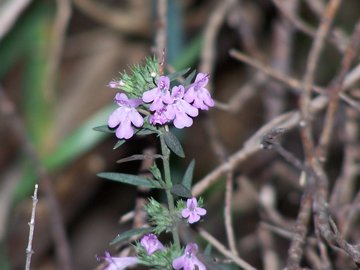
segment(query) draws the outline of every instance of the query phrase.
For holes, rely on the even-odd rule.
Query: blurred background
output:
[[[32,204],[31,198],[35,183],[40,183],[33,246],[32,269],[61,269],[56,258],[56,236],[56,221],[64,224],[65,236],[68,241],[73,269],[94,269],[99,264],[94,256],[104,254],[104,250],[117,251],[109,243],[117,234],[132,227],[132,222],[119,224],[119,218],[133,209],[137,192],[135,188],[101,179],[95,175],[102,171],[115,171],[138,174],[141,163],[135,162],[116,164],[116,160],[157,146],[153,137],[135,137],[119,149],[113,150],[116,138],[107,134],[94,131],[93,127],[104,125],[110,112],[114,109],[113,98],[117,92],[105,86],[131,65],[141,63],[145,57],[154,54],[155,37],[159,26],[156,15],[157,1],[131,0],[32,0],[1,0],[0,5],[0,80],[1,84],[0,147],[0,269],[24,269]],[[230,110],[214,109],[196,119],[193,126],[178,132],[186,154],[185,160],[173,158],[174,177],[180,177],[192,159],[196,159],[195,182],[219,164],[219,159],[210,145],[208,122],[210,118],[228,155],[238,150],[246,140],[265,123],[284,112],[297,108],[297,94],[285,85],[264,78],[254,69],[230,57],[229,50],[235,48],[285,73],[302,78],[312,38],[297,29],[270,0],[249,0],[227,1],[205,0],[168,0],[166,61],[176,70],[190,67],[211,72],[213,96],[220,103],[237,102]],[[262,152],[249,159],[237,169],[237,173],[246,176],[259,194],[270,194],[276,209],[289,219],[296,218],[301,192],[297,183],[300,173],[272,152]],[[235,180],[233,198],[234,226],[241,255],[259,269],[265,269],[261,262],[261,249],[255,240],[262,215],[253,197]],[[203,226],[221,241],[226,242],[224,227],[218,221],[223,219],[224,181],[220,181],[203,195],[209,213]],[[334,45],[327,43],[317,71],[316,84],[327,85],[338,69],[341,55]],[[347,37],[352,33],[355,22],[360,16],[360,0],[345,0],[334,23]],[[343,134],[339,123],[331,149],[328,171],[334,180],[340,172],[343,150],[339,142]],[[319,23],[317,9],[308,1],[292,1],[297,5],[294,9],[302,20],[315,29]],[[286,147],[301,158],[301,146],[297,131],[291,131],[283,142]],[[286,258],[289,241],[279,236],[275,236],[274,247],[282,263]],[[204,51],[209,45],[214,47],[212,68],[205,67],[206,57]],[[338,121],[340,124],[346,108],[342,103]],[[235,95],[242,86],[250,82],[250,87]],[[223,8],[221,2],[230,4],[224,12],[216,15]],[[211,39],[211,28],[216,35]],[[313,1],[320,4],[328,1]]]

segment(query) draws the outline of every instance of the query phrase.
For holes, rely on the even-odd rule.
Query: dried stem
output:
[[[36,207],[38,200],[37,194],[38,192],[38,184],[36,184],[32,198],[33,203],[32,206],[32,210],[31,219],[29,223],[29,234],[28,245],[26,249],[26,261],[25,270],[30,270],[31,259],[32,255],[34,252],[32,248],[32,244],[35,226],[35,219]]]
[[[319,144],[317,148],[317,155],[322,162],[326,162],[327,153],[335,120],[335,118],[339,102],[339,95],[342,90],[345,77],[349,70],[352,62],[355,57],[357,49],[360,43],[360,20],[356,26],[350,42],[347,48],[343,57],[341,67],[339,72],[333,83],[329,89],[329,102],[325,117],[323,129],[319,140]]]
[[[255,268],[239,257],[234,254],[230,251],[226,249],[226,247],[222,245],[219,241],[206,231],[204,229],[200,228],[199,230],[198,228],[199,234],[200,236],[208,242],[221,253],[228,258],[230,258],[233,262],[241,267],[246,270],[256,270],[256,268]]]

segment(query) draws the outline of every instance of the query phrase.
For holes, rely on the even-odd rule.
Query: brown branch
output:
[[[219,241],[206,231],[204,229],[200,228],[198,230],[201,237],[208,242],[222,254],[233,261],[233,262],[241,267],[246,270],[256,270],[256,269],[238,256],[237,256],[230,251],[226,249],[226,247],[222,245]]]
[[[159,75],[163,75],[164,71],[165,61],[165,52],[167,44],[167,20],[166,16],[167,12],[167,7],[168,5],[167,0],[158,0],[157,3],[157,28],[155,40],[156,48],[156,54],[158,59],[161,60],[162,58],[162,62],[159,66]]]
[[[343,88],[343,83],[347,74],[356,55],[356,50],[358,49],[360,42],[360,20],[356,25],[355,29],[350,42],[346,50],[342,60],[341,67],[334,81],[328,90],[329,94],[329,101],[328,106],[325,117],[323,129],[319,140],[319,144],[316,149],[318,158],[323,162],[325,162],[327,157],[327,152],[329,145],[332,133],[336,114],[339,102],[339,95]]]
[[[192,191],[194,196],[198,196],[204,192],[207,188],[218,181],[220,176],[229,170],[235,169],[239,164],[247,159],[252,155],[260,150],[261,150],[260,144],[264,135],[269,132],[273,129],[279,127],[287,129],[291,129],[295,127],[299,124],[300,119],[300,115],[298,111],[294,111],[292,112],[284,113],[263,126],[252,136],[244,143],[244,146],[232,155],[228,157],[227,162],[224,163],[215,168],[215,169],[204,177],[197,183],[193,187]],[[327,102],[327,98],[321,96],[314,99],[311,104],[311,110],[314,114],[324,108]]]
[[[307,64],[306,69],[303,80],[303,91],[299,103],[302,121],[301,129],[301,133],[302,141],[306,160],[310,165],[313,161],[314,155],[314,144],[311,125],[310,122],[311,113],[310,108],[311,96],[314,80],[316,69],[325,40],[325,39],[329,32],[330,27],[342,0],[331,0],[326,7],[322,17],[320,26],[319,26],[309,54],[307,60]]]
[[[208,87],[211,92],[213,88],[212,85],[212,76],[215,63],[216,55],[216,43],[217,45],[216,39],[220,28],[224,20],[225,16],[228,11],[236,2],[235,0],[226,0],[222,1],[219,1],[211,14],[204,31],[204,36],[203,47],[201,51],[200,61],[200,65],[199,70],[205,73],[210,74],[210,79],[208,83]]]
[[[301,260],[303,255],[306,238],[309,223],[311,214],[312,202],[312,196],[309,184],[303,195],[301,200],[300,208],[297,219],[294,232],[292,236],[292,239],[288,253],[287,265],[288,269],[299,269]]]

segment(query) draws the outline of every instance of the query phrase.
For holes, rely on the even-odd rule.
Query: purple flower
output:
[[[187,200],[187,208],[184,208],[181,213],[182,217],[184,218],[188,218],[188,222],[191,224],[192,224],[200,220],[200,216],[204,216],[205,215],[207,211],[204,208],[198,207],[197,199],[193,197],[194,198],[188,199]]]
[[[149,122],[153,125],[154,125],[158,124],[163,125],[168,122],[170,121],[165,115],[164,113],[167,109],[165,105],[164,107],[159,110],[155,111],[154,114],[149,117]]]
[[[110,88],[120,88],[125,85],[123,81],[122,80],[118,81],[112,80],[114,81],[109,82],[109,84],[107,86]]]
[[[172,99],[171,99],[169,90],[170,86],[170,80],[168,77],[164,76],[160,76],[157,82],[157,87],[152,89],[145,92],[144,92],[142,97],[143,101],[147,103],[152,102],[150,106],[150,110],[152,111],[156,111],[161,109],[165,104],[168,104],[172,103]]]
[[[110,264],[103,270],[122,270],[129,266],[135,265],[139,262],[137,258],[135,257],[111,257],[108,251],[105,252],[105,257],[102,257]]]
[[[132,125],[139,127],[143,126],[144,121],[142,117],[139,113],[135,108],[142,103],[141,99],[130,99],[123,93],[118,93],[115,98],[116,103],[120,106],[109,116],[108,125],[111,129],[117,127],[116,132],[116,137],[120,139],[128,139],[133,136],[134,132]]]
[[[183,99],[185,91],[184,87],[182,85],[176,86],[172,88],[171,98],[173,99],[173,103],[167,106],[164,115],[170,120],[174,119],[174,123],[175,127],[180,129],[182,128],[191,126],[193,122],[192,118],[190,116],[194,117],[198,115],[198,109],[189,104],[188,102]]]
[[[155,234],[148,234],[141,238],[140,244],[146,249],[147,256],[148,255],[150,255],[155,252],[159,250],[163,250],[164,248],[164,247]]]
[[[205,87],[207,85],[208,81],[208,74],[203,73],[199,73],[196,77],[195,82],[192,84],[190,86],[185,94],[184,98],[187,102],[192,103],[194,103],[192,105],[197,108],[203,110],[208,110],[209,108],[214,106],[214,101],[211,97],[210,93],[209,92]]]
[[[197,251],[198,253],[198,248],[197,244],[193,243],[189,243],[186,247],[183,255],[175,259],[172,263],[173,268],[176,270],[182,269],[185,270],[197,270],[195,269],[202,270],[206,270],[206,268],[204,264],[196,257]]]

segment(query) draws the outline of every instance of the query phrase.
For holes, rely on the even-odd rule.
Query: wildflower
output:
[[[159,110],[155,111],[154,114],[149,117],[149,122],[153,125],[154,125],[158,124],[163,125],[168,122],[171,121],[165,116],[164,112],[167,110],[166,105]]]
[[[198,248],[197,244],[193,243],[189,243],[186,247],[183,255],[175,259],[172,263],[173,268],[176,270],[182,269],[185,270],[206,270],[206,268],[204,264],[196,257],[197,251],[198,253]]]
[[[204,216],[205,215],[207,211],[204,208],[198,207],[197,199],[193,197],[194,198],[187,199],[187,208],[184,208],[181,213],[182,217],[184,218],[188,218],[188,222],[191,224],[192,224],[200,220],[200,216]]]
[[[176,86],[172,88],[171,98],[173,99],[173,103],[167,106],[164,114],[168,119],[172,120],[174,119],[174,126],[180,129],[182,128],[191,126],[193,122],[192,118],[190,116],[194,117],[198,115],[198,109],[189,104],[188,102],[183,99],[185,91],[184,87],[182,85]]]
[[[114,81],[109,82],[109,84],[107,86],[110,88],[120,88],[125,85],[123,81],[122,80],[118,81],[112,80]]]
[[[165,104],[170,104],[172,101],[169,90],[170,86],[170,80],[168,77],[164,76],[160,76],[157,82],[157,87],[145,92],[144,92],[142,97],[143,101],[147,103],[152,102],[150,106],[150,110],[152,111],[156,111],[161,109]]]
[[[143,126],[144,121],[142,117],[139,113],[135,108],[142,103],[141,99],[130,99],[123,93],[118,93],[115,98],[116,103],[120,106],[109,116],[108,125],[111,129],[117,127],[116,132],[116,137],[120,139],[128,139],[133,136],[134,132],[132,125],[139,127]]]
[[[205,87],[207,85],[208,81],[208,74],[203,73],[199,73],[196,77],[195,82],[190,86],[185,94],[184,98],[187,102],[192,103],[194,103],[192,105],[197,108],[203,110],[208,110],[209,108],[214,106],[214,101],[211,97],[210,93],[209,92]]]
[[[126,267],[135,265],[139,262],[137,258],[135,257],[114,257],[110,256],[110,253],[106,251],[105,253],[105,257],[102,257],[110,264],[103,270],[121,270],[126,269]]]
[[[159,241],[155,234],[148,234],[141,238],[140,244],[146,249],[147,256],[148,255],[150,255],[155,252],[159,250],[163,250],[164,248],[163,244]]]

